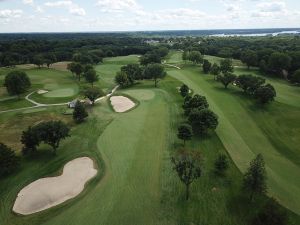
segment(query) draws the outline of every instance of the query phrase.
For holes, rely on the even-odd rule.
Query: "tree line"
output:
[[[153,47],[145,43],[143,38],[113,35],[95,35],[73,34],[71,35],[65,34],[29,35],[15,35],[11,34],[7,39],[5,35],[0,37],[0,67],[3,66],[7,67],[22,64],[26,64],[30,63],[40,65],[44,64],[50,66],[52,63],[62,61],[72,61],[74,53],[81,53],[85,56],[83,60],[94,61],[101,61],[101,58],[107,57],[128,55],[135,54],[144,54],[153,49]]]
[[[300,38],[297,36],[289,36],[287,37],[209,37],[195,37],[173,38],[171,48],[179,50],[192,51],[198,51],[203,55],[210,55],[225,58],[231,58],[240,60],[247,65],[248,68],[253,67],[257,67],[265,74],[287,79],[295,83],[300,83]]]

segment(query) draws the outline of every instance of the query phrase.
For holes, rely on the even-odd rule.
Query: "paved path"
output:
[[[164,63],[161,65],[167,65],[165,66],[173,67],[177,69],[181,70],[181,68],[177,66],[170,64]]]
[[[39,103],[31,99],[30,100],[30,96],[36,92],[35,90],[34,92],[32,92],[25,97],[26,100],[35,105],[30,107],[25,107],[21,108],[8,110],[0,111],[0,115],[2,113],[18,111],[23,110],[37,108],[42,107],[59,106],[68,105],[69,103],[70,102],[65,103],[49,104],[47,104]],[[105,96],[102,97],[95,100],[95,102],[98,102],[102,100],[107,97],[110,97],[119,87],[120,86],[116,86],[110,93]]]

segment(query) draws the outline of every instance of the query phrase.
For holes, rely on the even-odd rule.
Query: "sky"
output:
[[[0,33],[13,32],[55,32],[118,31],[172,30],[224,29],[263,28],[287,28],[300,27],[300,0],[60,0],[56,1],[44,0],[0,0]]]

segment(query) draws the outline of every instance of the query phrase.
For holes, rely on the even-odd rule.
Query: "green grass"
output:
[[[102,102],[89,111],[90,116],[84,124],[74,125],[71,115],[64,115],[65,107],[52,107],[42,111],[36,110],[25,110],[24,112],[0,114],[0,128],[8,132],[0,132],[0,139],[5,141],[12,147],[18,150],[22,147],[18,142],[23,129],[40,121],[54,119],[62,119],[72,127],[71,137],[62,142],[56,157],[50,154],[49,147],[42,145],[40,151],[32,158],[23,158],[20,170],[14,174],[0,181],[0,224],[9,225],[29,224],[34,225],[83,224],[92,225],[96,224],[125,225],[143,224],[148,225],[188,225],[192,224],[211,225],[247,225],[249,221],[262,205],[256,202],[252,204],[245,200],[241,190],[242,175],[239,169],[243,171],[256,153],[263,152],[268,165],[270,192],[280,198],[280,202],[290,208],[297,207],[297,191],[300,186],[295,176],[300,171],[297,162],[300,156],[295,147],[300,145],[297,136],[299,126],[297,118],[298,108],[291,105],[284,105],[279,101],[261,110],[249,99],[233,88],[226,91],[208,75],[201,74],[199,67],[187,65],[182,70],[168,69],[169,76],[159,83],[159,88],[154,88],[153,82],[145,81],[128,89],[118,91],[140,102],[137,107],[125,113],[114,113],[107,100]],[[188,84],[195,93],[206,94],[211,108],[219,115],[220,125],[216,132],[204,137],[194,137],[187,147],[194,151],[200,151],[203,158],[203,176],[191,185],[191,199],[186,203],[184,186],[172,169],[169,157],[183,144],[176,137],[177,128],[180,122],[185,121],[181,107],[183,100],[176,87],[181,86],[182,82]],[[90,156],[97,162],[99,173],[87,186],[84,192],[78,197],[52,209],[28,216],[16,216],[11,210],[15,198],[19,190],[27,184],[39,178],[58,174],[64,164],[70,160],[81,156]],[[102,73],[101,81],[106,80],[107,88],[113,87],[112,78],[123,63],[135,62],[136,57],[118,57],[106,60],[103,65],[97,67],[98,73]],[[219,153],[230,154],[234,161],[230,160],[230,168],[225,179],[217,177],[212,173],[213,163]],[[291,213],[291,224],[299,224],[300,218]],[[256,200],[262,203],[267,199],[263,197]],[[290,147],[282,153],[282,145]],[[292,164],[295,170],[290,172]],[[180,56],[173,55],[173,60]]]
[[[269,194],[274,196],[285,206],[295,212],[300,213],[299,196],[300,196],[299,163],[299,152],[292,147],[300,145],[297,135],[299,132],[299,119],[296,115],[300,110],[293,108],[288,108],[284,105],[277,102],[272,105],[268,108],[262,109],[257,113],[259,106],[255,105],[254,100],[242,95],[240,91],[233,88],[226,90],[218,83],[214,81],[212,76],[201,74],[197,68],[189,66],[182,70],[170,70],[169,74],[173,77],[182,81],[192,88],[195,92],[206,96],[212,109],[218,114],[220,123],[217,132],[220,139],[236,164],[241,171],[245,171],[248,166],[249,161],[258,153],[262,153],[267,163]],[[285,114],[289,121],[288,123],[278,122],[278,120],[282,120],[281,114]],[[289,150],[280,148],[278,143],[282,142],[289,146]],[[276,146],[271,139],[276,139],[276,136],[281,137]],[[264,126],[269,120],[271,125]],[[294,124],[293,128],[288,124],[290,123]],[[293,160],[290,159],[294,156],[298,156]]]

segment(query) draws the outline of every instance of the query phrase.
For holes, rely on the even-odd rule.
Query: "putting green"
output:
[[[51,91],[50,91],[42,96],[52,98],[63,97],[69,97],[74,95],[77,94],[77,90],[74,88],[62,88],[64,89],[59,89]]]

